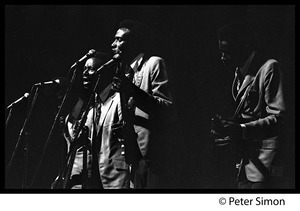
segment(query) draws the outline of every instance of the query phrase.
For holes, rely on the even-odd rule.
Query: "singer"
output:
[[[116,96],[115,91],[111,90],[111,84],[114,73],[112,65],[104,72],[100,72],[100,79],[96,90],[94,90],[98,77],[97,70],[107,63],[108,55],[102,52],[96,51],[92,57],[86,60],[81,80],[77,80],[76,86],[77,100],[70,114],[67,115],[65,122],[64,136],[67,143],[67,152],[70,154],[73,150],[75,154],[75,158],[72,163],[68,163],[71,167],[71,175],[67,179],[64,174],[58,176],[52,185],[52,189],[125,189],[129,188],[130,178],[129,166],[125,161],[123,154],[124,149],[117,136],[113,134],[112,129],[113,124],[118,120],[118,105],[115,100]],[[87,134],[88,141],[86,155],[84,152],[85,148],[81,145],[72,145],[75,141],[75,134],[80,123],[83,119],[84,111],[88,112],[85,125],[88,129]],[[83,133],[81,130],[78,140],[83,139]],[[68,184],[64,187],[59,183]],[[90,105],[87,104],[90,99],[91,101]],[[59,177],[65,177],[63,180]],[[83,167],[86,163],[86,168]]]
[[[117,108],[121,107],[122,115],[118,114],[119,120],[119,124],[114,125],[115,133],[120,135],[120,140],[125,144],[125,159],[131,174],[130,188],[139,189],[151,189],[178,188],[180,184],[177,180],[181,171],[181,167],[180,162],[175,161],[180,155],[173,153],[180,147],[176,146],[181,140],[177,141],[179,136],[179,127],[173,99],[169,89],[169,81],[165,62],[163,58],[151,55],[150,46],[154,44],[151,42],[152,30],[146,24],[131,20],[125,20],[120,23],[111,47],[114,55],[120,55],[120,62],[118,63],[117,72],[113,80],[112,89],[118,93],[119,102]]]
[[[66,118],[64,135],[68,144],[68,152],[73,151],[71,146],[77,126],[80,122],[88,100],[92,96],[92,100],[86,120],[88,142],[87,149],[87,157],[86,162],[83,148],[76,149],[76,154],[72,168],[71,176],[67,188],[78,189],[148,189],[179,188],[180,184],[177,179],[179,179],[182,166],[180,162],[185,153],[176,154],[174,149],[184,148],[176,145],[179,135],[179,127],[172,97],[168,87],[169,81],[167,75],[165,61],[159,56],[150,56],[147,45],[151,44],[147,38],[150,33],[149,29],[144,24],[130,20],[121,21],[111,46],[114,57],[107,61],[107,57],[101,53],[97,53],[86,61],[82,77],[82,94],[79,94],[78,100],[72,111]],[[98,73],[100,77],[97,89],[93,92]],[[54,189],[59,181],[59,176],[52,186]],[[83,137],[83,130],[79,137]]]

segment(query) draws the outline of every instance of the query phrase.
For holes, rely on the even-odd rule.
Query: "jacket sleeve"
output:
[[[133,96],[136,101],[138,107],[148,113],[167,110],[172,104],[172,98],[168,88],[168,79],[165,62],[162,58],[158,57],[151,57],[148,62],[149,68],[150,80],[151,86],[150,84],[150,89],[147,94],[147,92],[134,85],[134,94]]]
[[[284,120],[286,115],[286,108],[284,100],[283,79],[281,70],[277,61],[273,60],[269,60],[264,69],[259,80],[260,88],[260,92],[262,93],[264,104],[265,105],[261,107],[262,111],[261,112],[262,116],[257,120],[246,123],[247,131],[245,135],[248,139],[265,138],[270,138],[278,135],[278,133],[283,125]]]

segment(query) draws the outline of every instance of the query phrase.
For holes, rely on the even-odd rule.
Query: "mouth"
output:
[[[122,51],[121,51],[117,49],[112,49],[112,53],[115,55],[118,54],[122,54]]]
[[[82,80],[84,85],[89,85],[91,82],[92,81],[88,78],[84,77],[83,80]]]

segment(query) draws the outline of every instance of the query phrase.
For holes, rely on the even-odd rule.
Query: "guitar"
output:
[[[71,178],[71,174],[76,155],[77,150],[81,147],[85,147],[84,151],[85,150],[86,150],[89,130],[87,126],[84,126],[81,131],[83,131],[82,132],[78,139],[73,140],[70,144],[69,150],[66,157],[64,166],[57,180],[53,183],[52,188],[55,189],[72,189],[70,188],[74,185],[72,182]],[[75,128],[78,128],[79,124],[80,126],[80,121],[79,121],[77,122],[76,123]],[[75,134],[80,132],[75,130]],[[86,156],[85,153],[84,156]]]
[[[211,119],[211,135],[214,140],[215,143],[218,143],[219,146],[228,146],[230,147],[234,157],[238,162],[243,157],[245,150],[246,147],[248,147],[248,141],[242,138],[243,137],[238,137],[228,136],[224,137],[222,134],[223,127],[221,122],[223,118],[219,115],[214,115],[216,116]],[[247,122],[247,121],[240,116],[240,113],[243,106],[252,86],[248,86],[239,103],[234,113],[231,117],[225,120],[230,121],[237,124],[241,124]]]

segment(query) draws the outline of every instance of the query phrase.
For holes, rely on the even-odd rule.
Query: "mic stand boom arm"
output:
[[[36,177],[42,162],[47,148],[53,135],[55,127],[59,121],[65,106],[69,99],[70,94],[75,80],[76,78],[77,69],[76,68],[73,72],[71,80],[66,92],[63,99],[58,111],[56,115],[53,123],[49,133],[42,152],[41,159],[39,159],[39,163],[38,164],[30,187],[32,187],[36,179]]]
[[[7,180],[13,160],[15,159],[16,153],[21,145],[20,145],[24,136],[26,139],[28,134],[29,134],[27,130],[28,126],[29,123],[31,119],[30,117],[38,95],[38,92],[39,86],[34,85],[31,90],[31,94],[32,93],[34,88],[36,88],[35,91],[32,101],[30,106],[28,101],[28,107],[27,116],[24,122],[23,126],[21,130],[18,138],[17,143],[14,150],[6,169],[6,173],[5,180]],[[24,174],[22,186],[26,188],[27,180],[28,159],[28,144],[26,140],[24,149],[25,151],[25,161]]]

